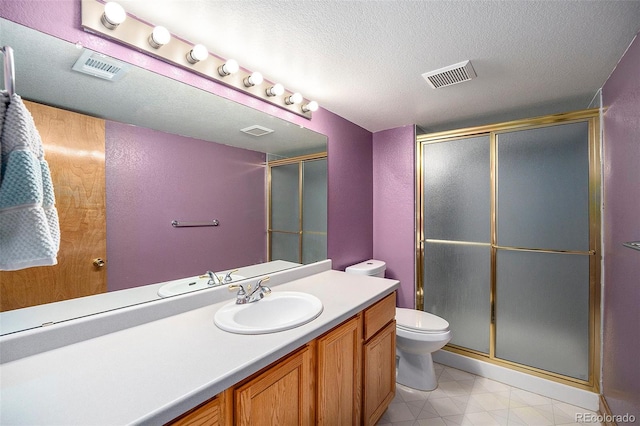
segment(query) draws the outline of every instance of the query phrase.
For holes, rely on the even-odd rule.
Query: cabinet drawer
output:
[[[367,341],[386,325],[395,318],[396,298],[396,293],[393,292],[364,311],[364,340]]]

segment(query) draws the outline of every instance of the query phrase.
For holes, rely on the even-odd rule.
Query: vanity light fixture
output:
[[[318,110],[319,106],[317,102],[315,101],[310,101],[310,102],[301,106],[302,111],[306,113],[307,112],[314,112]]]
[[[270,97],[279,96],[281,96],[284,92],[284,88],[280,83],[276,83],[276,84],[266,89],[266,95]]]
[[[313,111],[318,109],[317,103],[306,99],[299,93],[288,90],[282,85],[264,79],[261,73],[248,70],[242,67],[234,59],[226,59],[210,52],[206,46],[185,40],[169,32],[168,27],[157,26],[126,12],[124,7],[117,3],[126,0],[74,0],[81,3],[82,27],[87,31],[118,42],[144,53],[224,85],[300,116],[311,119]]]
[[[101,17],[101,21],[104,26],[109,30],[113,30],[126,20],[127,15],[123,7],[115,2],[107,2],[104,6],[104,12]]]
[[[301,103],[303,101],[303,97],[302,96],[299,92],[296,92],[291,95],[287,97],[285,97],[285,103],[288,105],[292,105]]]
[[[195,64],[208,58],[208,50],[203,44],[197,44],[187,53],[186,57],[187,61],[192,64]]]
[[[236,73],[239,69],[239,65],[236,60],[232,59],[228,59],[224,64],[218,67],[218,71],[219,75],[223,77],[226,76]]]
[[[166,45],[171,39],[171,35],[168,30],[164,27],[160,26],[156,26],[153,30],[148,39],[149,44],[154,48],[158,49],[164,45]]]
[[[259,72],[253,72],[252,74],[247,77],[243,80],[245,87],[251,87],[262,84],[264,80],[262,74]]]

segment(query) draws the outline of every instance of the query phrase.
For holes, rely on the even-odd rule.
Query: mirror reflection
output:
[[[326,258],[326,153],[325,136],[183,83],[125,63],[123,78],[112,82],[71,70],[73,65],[83,53],[83,48],[0,18],[3,45],[11,46],[15,53],[16,91],[26,102],[42,138],[54,182],[56,201],[62,232],[58,266],[0,272],[1,335],[103,311],[158,299],[160,285],[189,278],[186,289],[208,288],[198,281],[210,271],[224,276],[247,278]],[[285,197],[272,203],[270,193],[283,191],[268,187],[267,173],[276,167],[293,165],[308,175],[295,196],[306,204]],[[304,214],[313,219],[297,230],[279,229],[273,231],[288,237],[285,246],[271,237],[270,221],[282,222]],[[218,220],[219,226],[173,227],[172,221],[191,223]],[[312,241],[307,251],[293,240]],[[290,204],[293,212],[282,209]]]

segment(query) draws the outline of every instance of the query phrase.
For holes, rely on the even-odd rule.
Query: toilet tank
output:
[[[377,277],[384,278],[386,269],[386,263],[382,261],[372,259],[347,267],[344,272],[354,274],[372,276]]]

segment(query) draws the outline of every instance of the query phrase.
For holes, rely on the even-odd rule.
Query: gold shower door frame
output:
[[[490,136],[490,173],[491,199],[490,224],[491,244],[469,242],[441,241],[448,243],[491,245],[490,310],[490,350],[488,354],[464,347],[449,344],[443,349],[456,353],[564,384],[591,391],[599,392],[600,358],[600,300],[601,230],[600,225],[601,187],[600,136],[600,123],[599,108],[495,124],[429,134],[417,136],[416,164],[416,242],[416,309],[424,310],[425,291],[424,274],[424,248],[425,244],[424,223],[423,148],[425,144],[450,141],[476,136]],[[587,122],[589,128],[589,251],[585,252],[527,249],[516,247],[497,246],[496,221],[497,167],[497,134],[517,130],[526,130],[576,122]],[[496,262],[498,250],[530,251],[589,256],[589,380],[582,380],[495,357],[496,341],[496,321],[495,316],[496,288]]]
[[[294,235],[298,235],[298,263],[302,263],[303,248],[303,166],[305,162],[316,160],[327,159],[327,151],[267,162],[267,214],[268,218],[267,223],[267,257],[268,261],[272,261],[272,237],[273,233],[277,233]],[[272,168],[291,164],[298,164],[298,231],[277,230],[272,228]],[[305,231],[308,234],[314,234],[327,236],[326,232]]]

